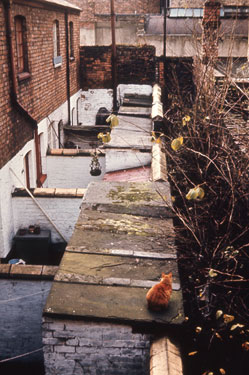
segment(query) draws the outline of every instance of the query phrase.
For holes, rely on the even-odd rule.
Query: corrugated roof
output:
[[[81,11],[81,8],[80,8],[73,4],[65,0],[35,0],[38,2],[57,5],[65,8],[69,8],[74,10]]]

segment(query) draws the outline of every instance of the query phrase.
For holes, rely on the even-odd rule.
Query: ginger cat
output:
[[[170,274],[166,274],[162,273],[162,276],[160,282],[155,285],[147,292],[146,297],[148,304],[148,309],[154,311],[159,312],[165,310],[168,306],[168,305],[172,291],[172,272],[168,273]]]

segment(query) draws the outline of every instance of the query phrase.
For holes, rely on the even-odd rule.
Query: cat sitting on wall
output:
[[[168,307],[168,305],[172,291],[172,272],[168,273],[170,274],[166,274],[162,273],[162,276],[160,282],[155,285],[147,292],[146,297],[148,305],[149,310],[158,312],[162,312],[164,310]]]

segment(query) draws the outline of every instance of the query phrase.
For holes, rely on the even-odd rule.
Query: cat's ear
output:
[[[171,271],[168,275],[171,280],[172,278],[172,273]]]
[[[162,271],[161,278],[163,278],[167,275],[163,272]]]

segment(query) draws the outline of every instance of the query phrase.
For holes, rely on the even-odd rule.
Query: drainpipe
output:
[[[38,136],[38,126],[37,122],[29,113],[19,102],[17,98],[16,70],[15,66],[14,57],[13,44],[11,28],[11,0],[3,0],[5,11],[6,33],[7,38],[7,42],[9,53],[10,78],[12,86],[10,92],[11,100],[13,105],[20,114],[31,124],[34,129],[34,138],[36,154],[37,184],[39,188],[41,186],[39,180],[41,173],[41,166],[39,162],[40,160],[40,152]]]
[[[117,111],[117,57],[116,48],[115,29],[115,17],[114,4],[114,0],[111,0],[110,6],[111,8],[111,23],[112,43],[112,77],[113,97],[113,112],[116,113]]]
[[[71,115],[70,96],[70,74],[69,55],[69,46],[68,19],[68,12],[66,9],[65,14],[65,27],[66,45],[66,72],[67,90],[67,95],[68,113],[68,125],[71,125]]]

